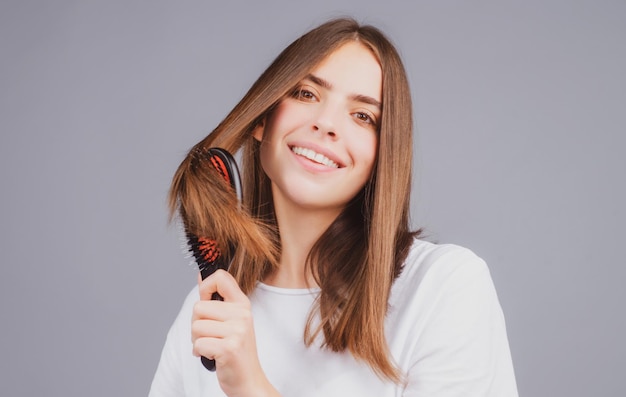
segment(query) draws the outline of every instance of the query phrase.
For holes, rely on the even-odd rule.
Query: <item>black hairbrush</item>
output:
[[[190,233],[185,227],[185,235],[189,252],[198,266],[201,276],[203,280],[219,269],[229,270],[230,260],[234,254],[235,246],[230,242],[227,255],[224,255],[220,250],[217,241]],[[211,164],[230,185],[237,196],[239,203],[242,199],[242,186],[239,172],[236,161],[228,151],[220,148],[209,148],[206,152],[201,155],[203,160],[208,160]],[[201,357],[202,364],[210,371],[215,371],[216,367],[215,360]],[[212,300],[222,300],[222,297],[217,293],[213,293]]]

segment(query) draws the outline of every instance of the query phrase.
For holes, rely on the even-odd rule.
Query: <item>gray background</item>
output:
[[[1,1],[0,6],[0,265],[0,396],[139,396],[147,393],[166,332],[186,293],[196,282],[195,270],[183,259],[176,230],[167,226],[165,198],[171,176],[186,150],[215,126],[283,47],[302,33],[330,17],[348,14],[383,28],[398,46],[406,63],[414,95],[417,133],[412,222],[426,228],[430,239],[468,246],[488,261],[505,312],[521,396],[623,396],[621,377],[626,369],[624,302],[624,231],[626,118],[626,3],[622,1],[322,1],[218,2],[200,1]]]

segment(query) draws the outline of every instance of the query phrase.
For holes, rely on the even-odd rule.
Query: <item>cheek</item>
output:
[[[290,100],[284,100],[279,103],[268,118],[268,122],[273,125],[272,129],[287,129],[301,123],[310,116],[310,111],[307,107]]]
[[[265,126],[261,143],[259,150],[259,155],[261,167],[270,180],[274,180],[281,168],[281,159],[284,154],[282,146],[283,142],[281,131],[280,114],[276,114],[269,118],[268,118]]]
[[[373,133],[369,136],[358,140],[355,147],[357,151],[356,153],[358,157],[360,162],[371,171],[375,162],[377,156],[378,146],[378,140],[377,135]]]

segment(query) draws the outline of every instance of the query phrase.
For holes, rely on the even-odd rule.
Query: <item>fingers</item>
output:
[[[252,315],[250,310],[242,304],[222,301],[199,301],[194,306],[191,327],[191,338],[193,346],[193,354],[197,356],[201,355],[210,358],[229,361],[227,357],[231,357],[242,354],[242,351],[248,350],[248,346],[254,346],[254,336]]]
[[[242,292],[234,278],[227,271],[219,270],[203,280],[199,279],[199,291],[200,299],[193,308],[191,335],[193,346],[193,354],[215,360],[217,367],[216,374],[220,385],[227,395],[258,395],[258,390],[274,390],[267,380],[258,360],[251,305],[247,296]],[[210,300],[213,293],[219,293],[224,301]]]
[[[191,332],[193,349],[193,353],[195,356],[199,356],[203,355],[212,359],[219,345],[219,340],[222,340],[229,335],[229,329],[227,324],[221,321],[209,320],[193,320],[191,328]],[[212,352],[209,354],[206,352]]]
[[[206,319],[220,322],[229,323],[230,327],[237,323],[246,322],[252,323],[251,314],[251,309],[248,297],[242,292],[234,278],[227,272],[223,270],[218,270],[204,280],[200,280],[199,290],[200,300],[195,304],[192,317],[192,321],[202,320]],[[207,323],[198,323],[198,336],[223,337],[226,331],[214,323],[212,327],[208,327],[201,328],[199,324],[207,325]],[[216,292],[223,298],[223,301],[210,300]],[[233,330],[228,331],[232,334]]]
[[[212,300],[200,300],[194,304],[194,307],[192,313],[192,321],[204,319],[209,319],[219,321],[226,321],[237,318],[246,319],[250,316],[250,311],[249,302],[231,302]]]
[[[223,322],[214,320],[208,320],[205,319],[201,320],[193,320],[191,330],[192,338],[192,342],[202,338],[216,338],[220,339],[225,337],[229,335],[229,330],[227,324]]]
[[[234,351],[238,351],[243,346],[249,344],[248,340],[254,337],[250,303],[247,297],[240,289],[233,277],[225,271],[219,270],[204,280],[199,280],[200,300],[195,303],[192,314],[191,335],[194,355],[202,355],[208,358],[216,358],[232,355]],[[211,300],[211,296],[217,291],[224,299],[223,301]]]
[[[221,269],[219,269],[204,280],[199,280],[199,284],[200,300],[211,300],[212,295],[216,292],[227,302],[247,302],[248,300],[246,295],[241,290],[236,281],[231,274]]]
[[[241,354],[241,351],[248,345],[247,340],[249,337],[249,332],[248,328],[242,325],[236,326],[232,324],[212,321],[213,320],[199,320],[192,323],[192,334],[193,354],[197,356],[204,356],[208,358],[215,358],[222,359],[224,356]]]

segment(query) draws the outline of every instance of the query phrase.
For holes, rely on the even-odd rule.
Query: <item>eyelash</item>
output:
[[[303,100],[311,101],[312,99],[316,98],[315,94],[309,90],[305,89],[301,87],[298,87],[292,91],[291,96],[296,99]],[[309,96],[304,98],[303,94]]]
[[[355,115],[358,120],[362,122],[376,126],[376,122],[373,117],[368,114],[369,113],[361,112],[356,112]]]
[[[313,92],[302,87],[296,87],[291,93],[291,97],[298,100],[308,101],[312,101],[318,98],[316,96]],[[357,121],[370,125],[377,128],[377,123],[372,115],[365,112],[355,112],[354,114]]]

